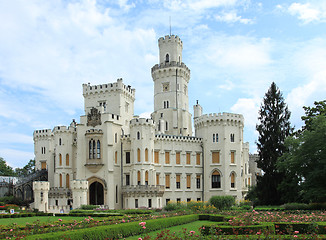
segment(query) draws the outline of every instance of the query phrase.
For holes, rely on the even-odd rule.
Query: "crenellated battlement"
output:
[[[202,124],[212,122],[218,122],[231,123],[229,124],[235,123],[239,123],[243,125],[244,124],[244,120],[243,115],[239,114],[229,113],[222,112],[224,113],[213,113],[202,115],[194,120],[194,124],[196,128]]]
[[[162,37],[158,39],[158,43],[160,48],[162,44],[172,43],[174,42],[178,44],[182,47],[183,47],[183,43],[179,37],[175,35],[167,35],[164,37]]]
[[[156,134],[155,136],[155,140],[173,141],[184,142],[189,142],[200,143],[202,142],[202,138],[195,137],[193,136],[186,136],[170,135],[160,134]]]
[[[147,125],[152,127],[155,128],[155,125],[153,119],[145,118],[133,118],[130,122],[130,128],[143,125]]]
[[[87,190],[88,188],[88,181],[86,180],[72,180],[71,183],[71,189],[74,190]]]
[[[49,191],[50,187],[50,183],[47,181],[34,181],[33,184],[33,190],[36,191]]]
[[[71,133],[76,132],[76,128],[75,127],[65,126],[55,126],[52,131],[54,134],[61,133]]]
[[[86,131],[85,135],[103,135],[103,133],[102,129],[90,129]]]
[[[46,138],[53,135],[51,129],[44,129],[42,130],[35,130],[33,134],[33,137],[34,141],[39,138]]]
[[[83,96],[85,97],[92,94],[96,94],[108,92],[122,91],[127,95],[134,100],[135,98],[135,92],[136,90],[129,85],[127,85],[123,84],[123,82],[122,78],[116,80],[118,81],[114,83],[103,84],[97,85],[90,85],[90,83],[81,85],[83,86]]]
[[[152,67],[151,70],[152,73],[157,70],[159,69],[163,69],[172,67],[176,67],[184,69],[184,71],[188,72],[190,75],[190,70],[182,61],[181,63],[176,61],[169,61],[171,62],[166,62],[161,64],[157,64]]]

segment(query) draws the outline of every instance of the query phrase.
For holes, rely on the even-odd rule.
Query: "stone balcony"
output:
[[[124,196],[137,195],[143,195],[141,196],[147,195],[163,196],[165,190],[165,186],[163,185],[130,185],[126,186],[126,185],[122,187],[122,192]]]

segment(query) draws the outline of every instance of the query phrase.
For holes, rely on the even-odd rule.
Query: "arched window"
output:
[[[139,170],[137,173],[137,184],[140,185],[141,183],[141,174]]]
[[[145,152],[145,162],[148,162],[148,149],[146,147]]]
[[[89,141],[89,159],[92,159],[92,141]]]
[[[169,101],[166,101],[167,108],[169,108]]]
[[[138,147],[137,152],[137,162],[141,162],[140,154],[140,150]]]
[[[235,188],[235,174],[233,171],[230,176],[231,176],[231,188]]]
[[[69,166],[69,154],[66,154],[66,166]]]
[[[62,187],[62,174],[60,174],[59,177],[59,187]]]
[[[221,188],[221,179],[220,174],[216,169],[212,174],[212,188]]]
[[[145,185],[148,185],[148,177],[149,175],[147,170],[145,173]]]
[[[215,142],[215,134],[213,134],[213,142]]]
[[[118,156],[117,151],[115,151],[115,164],[117,164]]]
[[[100,140],[98,140],[97,143],[97,158],[100,159],[101,157],[101,152],[100,147],[101,143],[100,145]]]
[[[215,137],[215,141],[217,144],[218,140],[218,133],[216,133]]]
[[[69,188],[70,186],[70,178],[69,174],[66,174],[66,188]]]
[[[230,134],[230,142],[234,142],[235,141],[234,138],[234,134]]]
[[[62,166],[62,156],[63,155],[59,154],[59,166]]]
[[[96,143],[94,139],[93,141],[93,154],[92,158],[95,159],[96,158],[96,154],[95,156],[96,152]]]
[[[168,63],[169,61],[169,54],[167,53],[165,57],[165,62]]]
[[[63,144],[62,143],[62,141],[60,137],[59,139],[59,145]]]
[[[139,141],[140,137],[140,132],[138,130],[137,134],[137,138]]]
[[[165,130],[168,131],[168,122],[165,123],[166,127],[165,125]]]

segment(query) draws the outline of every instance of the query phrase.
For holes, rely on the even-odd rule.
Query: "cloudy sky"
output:
[[[180,36],[184,43],[183,60],[191,70],[191,78],[189,86],[190,106],[198,99],[204,109],[204,113],[223,112],[242,113],[245,118],[245,141],[250,141],[250,152],[255,152],[257,113],[263,96],[274,80],[282,92],[292,114],[291,122],[297,128],[302,125],[300,117],[303,113],[302,106],[312,105],[315,100],[324,100],[326,95],[326,1],[320,0],[261,0],[80,0],[20,0],[0,0],[0,155],[13,167],[23,167],[33,156],[33,133],[35,129],[52,128],[57,125],[69,125],[72,119],[79,121],[79,116],[83,114],[82,83],[100,84],[112,82],[121,77],[125,83],[136,88],[135,114],[147,117],[153,109],[153,84],[149,68],[158,62],[157,38],[169,34],[169,17],[171,17],[172,34]]]

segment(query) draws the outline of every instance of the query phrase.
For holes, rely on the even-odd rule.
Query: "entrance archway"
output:
[[[104,205],[104,190],[103,186],[100,182],[96,181],[92,183],[89,188],[89,199],[90,205]]]

